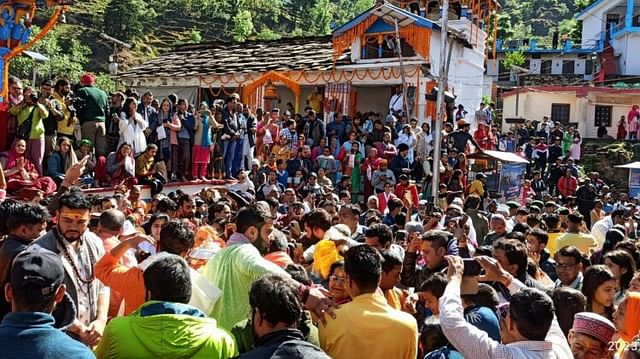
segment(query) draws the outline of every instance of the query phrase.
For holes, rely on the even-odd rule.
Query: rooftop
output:
[[[201,76],[246,73],[277,71],[321,71],[330,70],[333,66],[332,36],[312,37],[289,38],[267,41],[253,40],[240,43],[234,42],[215,42],[180,46],[169,52],[162,54],[155,59],[146,62],[121,73],[118,77],[122,79],[146,77],[174,77]],[[336,65],[351,64],[349,50],[337,60]]]
[[[626,94],[640,94],[640,89],[628,88],[600,87],[586,86],[529,86],[505,92],[500,95],[503,98],[519,94],[530,92],[575,92],[577,97],[585,97],[589,92]]]

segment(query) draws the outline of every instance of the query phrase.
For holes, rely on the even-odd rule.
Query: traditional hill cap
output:
[[[407,235],[411,235],[412,233],[416,233],[416,232],[421,234],[424,232],[424,228],[422,224],[419,222],[415,221],[411,221],[407,223],[406,223],[404,228],[407,233]]]
[[[85,74],[81,76],[80,81],[81,85],[90,85],[95,83],[96,79],[94,74],[92,73],[85,73]]]
[[[549,201],[544,204],[545,207],[558,207],[558,205],[553,201]]]
[[[537,210],[535,211],[541,212],[542,210],[542,206],[541,208],[538,204],[534,203],[530,205],[530,211],[533,210]]]
[[[312,171],[309,175],[309,177],[313,177],[317,178],[318,177],[317,173],[313,172]]]
[[[531,206],[536,206],[541,209],[545,207],[544,203],[543,202],[539,200],[536,200],[531,203]]]
[[[53,252],[39,246],[33,245],[17,255],[13,262],[10,281],[12,289],[17,292],[18,291],[31,293],[34,295],[46,296],[54,294],[57,288],[62,284],[65,274],[63,265],[59,255]]]
[[[559,215],[569,215],[570,213],[569,209],[565,207],[561,207],[557,209],[556,212]]]
[[[508,217],[509,215],[509,207],[503,204],[499,204],[501,205],[498,205],[496,210],[496,214],[500,214],[504,216],[504,217]],[[493,218],[493,217],[494,216],[490,217]]]
[[[592,312],[580,312],[575,315],[572,329],[574,333],[579,333],[587,335],[604,343],[609,343],[612,339],[613,336],[616,331],[614,324],[610,320]]]
[[[517,214],[529,214],[529,209],[526,207],[519,207],[517,211]]]
[[[90,147],[94,146],[93,145],[92,141],[89,139],[82,139],[78,144],[79,146],[86,145]]]
[[[578,213],[573,213],[575,214],[569,214],[568,217],[567,217],[570,222],[577,224],[581,224],[583,221],[583,217],[582,215]]]
[[[402,174],[399,176],[399,180],[409,180],[409,178],[406,174]]]
[[[511,209],[516,209],[520,207],[519,203],[518,203],[514,201],[509,201],[504,204]]]
[[[424,199],[420,199],[422,200],[419,200],[418,204],[421,205],[428,205],[429,203],[429,201]]]
[[[463,213],[462,207],[460,205],[452,203],[447,208],[447,210],[452,210],[450,209],[456,210],[461,213]]]

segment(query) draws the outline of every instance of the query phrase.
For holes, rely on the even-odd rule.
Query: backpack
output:
[[[33,118],[34,113],[37,107],[37,105],[35,105],[31,111],[27,119],[21,124],[17,126],[16,133],[16,137],[19,139],[28,140],[32,128]]]

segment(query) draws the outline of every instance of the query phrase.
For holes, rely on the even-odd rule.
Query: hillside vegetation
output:
[[[113,44],[101,38],[99,34],[104,32],[113,37],[132,45],[131,49],[117,48],[117,60],[121,70],[150,59],[179,44],[226,40],[243,41],[247,39],[277,39],[283,37],[322,35],[330,34],[332,29],[351,19],[374,4],[375,0],[127,0],[82,0],[75,3],[66,15],[66,23],[59,24],[32,50],[40,52],[52,59],[47,63],[38,65],[39,79],[65,76],[76,79],[85,69],[100,73],[108,73],[109,57],[114,54]],[[595,0],[500,0],[503,6],[500,21],[500,37],[507,40],[536,37],[541,45],[549,45],[554,32],[577,38],[579,25],[573,19],[574,14]],[[12,62],[10,67],[12,74],[25,78],[31,78],[33,63],[29,59],[22,57]],[[47,15],[38,17],[36,24],[42,26]]]

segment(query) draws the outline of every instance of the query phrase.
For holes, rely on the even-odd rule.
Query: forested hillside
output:
[[[49,57],[51,61],[37,66],[42,77],[67,76],[74,79],[85,70],[106,73],[109,65],[109,56],[113,54],[113,45],[98,36],[102,32],[132,45],[131,49],[118,49],[117,59],[121,69],[152,58],[178,44],[221,40],[274,39],[285,37],[324,35],[374,4],[374,0],[103,0],[82,0],[75,3],[66,15],[66,24],[61,24],[33,49]],[[502,4],[500,37],[504,39],[520,39],[536,37],[539,44],[549,44],[554,32],[578,38],[579,26],[573,19],[574,13],[595,0],[500,0]],[[29,59],[21,58],[11,64],[11,73],[29,79],[33,65]]]
[[[580,37],[580,24],[573,19],[576,14],[596,0],[500,0],[502,7],[500,18],[500,37],[507,40],[516,39],[536,38],[541,45],[550,45],[554,31],[561,36],[566,36],[578,41]]]

